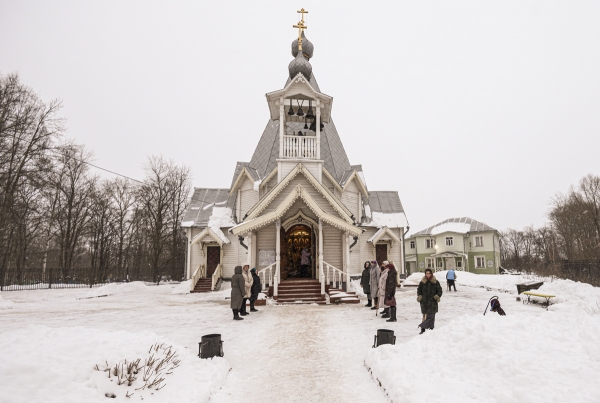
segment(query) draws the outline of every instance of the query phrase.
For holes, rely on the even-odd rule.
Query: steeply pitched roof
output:
[[[321,132],[321,159],[324,160],[324,166],[329,172],[339,183],[343,176],[345,171],[351,170],[350,163],[338,133],[332,119],[328,123],[324,123],[324,128]],[[276,161],[279,157],[279,121],[269,120],[250,161],[247,166],[255,169],[260,179],[265,178],[277,165]],[[303,130],[303,123],[297,122],[287,122],[287,124],[292,131]],[[320,91],[313,73],[310,80],[310,84],[318,91]]]
[[[182,227],[207,227],[215,207],[226,208],[232,209],[234,207],[235,199],[234,197],[229,198],[229,189],[195,188],[182,223]]]
[[[390,228],[408,228],[408,222],[397,191],[372,191],[368,193],[368,199],[363,200],[364,210],[364,215],[368,221],[362,223],[363,226],[371,226],[382,227],[386,226]]]
[[[471,232],[492,231],[496,230],[484,223],[480,222],[468,217],[462,217],[460,218],[450,218],[421,231],[412,234],[411,237],[425,235],[436,235],[445,232],[451,232],[464,233]]]

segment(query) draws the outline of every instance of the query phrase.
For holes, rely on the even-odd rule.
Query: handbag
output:
[[[385,298],[384,303],[387,306],[396,306],[396,301],[394,296],[390,297],[392,298]]]

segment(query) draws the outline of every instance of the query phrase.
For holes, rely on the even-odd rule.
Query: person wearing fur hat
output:
[[[258,312],[258,311],[254,306],[255,302],[258,298],[258,294],[261,292],[262,288],[260,280],[260,278],[257,273],[257,269],[256,268],[252,268],[250,272],[253,280],[253,283],[251,288],[250,307],[250,312]]]
[[[388,275],[389,271],[387,267],[382,265],[382,270],[379,281],[378,290],[378,306],[379,308],[383,307],[384,309],[381,316],[383,318],[390,318],[390,311],[389,307],[385,305],[386,287]]]
[[[242,266],[236,266],[234,270],[234,274],[231,279],[231,302],[230,306],[233,312],[234,317],[232,318],[235,320],[244,320],[239,316],[239,312],[242,305],[243,298],[245,291],[245,281],[242,274]]]
[[[364,262],[364,268],[361,276],[361,280],[360,285],[361,285],[366,296],[367,296],[368,302],[365,306],[367,307],[371,307],[372,306],[372,302],[370,282],[370,273],[371,265],[369,261]]]
[[[433,274],[431,269],[427,268],[425,272],[425,275],[419,284],[417,291],[417,301],[420,303],[421,311],[423,315],[423,321],[419,326],[421,329],[420,334],[424,333],[426,329],[434,330],[435,315],[438,311],[438,304],[443,292],[442,287]]]
[[[397,272],[393,264],[387,264],[387,276],[385,288],[385,300],[389,307],[390,318],[386,322],[396,322],[396,305],[395,296],[397,285]]]
[[[370,294],[374,301],[373,307],[370,308],[373,310],[378,310],[378,290],[381,271],[378,264],[376,260],[371,260],[370,265]]]

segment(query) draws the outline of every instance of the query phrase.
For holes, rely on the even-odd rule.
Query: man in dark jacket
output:
[[[260,278],[257,273],[257,268],[252,268],[251,273],[253,279],[253,283],[251,288],[250,307],[250,311],[253,312],[258,312],[258,311],[254,306],[255,302],[258,298],[258,294],[260,293],[262,289],[260,281]]]
[[[242,266],[236,266],[234,270],[234,274],[231,279],[231,304],[230,306],[233,311],[234,316],[233,320],[244,320],[239,315],[239,311],[242,305],[243,297],[245,293],[245,280],[242,274]]]
[[[395,296],[397,285],[397,272],[394,265],[391,263],[387,266],[389,270],[386,282],[385,293],[386,301],[392,301],[390,307],[390,317],[386,322],[396,322],[396,308]]]
[[[361,285],[363,289],[363,291],[367,297],[369,303],[364,306],[368,307],[372,307],[372,302],[370,282],[370,275],[371,265],[369,261],[366,261],[364,265],[364,269],[362,273],[360,286]]]
[[[419,284],[417,291],[418,296],[416,300],[420,303],[421,311],[423,315],[423,321],[419,326],[421,330],[420,334],[424,333],[427,328],[433,330],[435,319],[435,315],[438,311],[438,304],[443,292],[442,287],[433,274],[431,269],[426,269],[425,275]]]

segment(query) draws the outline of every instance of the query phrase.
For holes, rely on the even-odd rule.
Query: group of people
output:
[[[247,310],[247,302],[250,301],[250,312],[259,312],[255,307],[255,302],[258,298],[258,294],[262,291],[262,286],[256,268],[249,270],[249,265],[236,266],[231,281],[231,303],[230,305],[233,312],[233,320],[244,320],[241,316],[245,316],[249,314]]]
[[[368,302],[365,306],[377,311],[376,316],[380,309],[383,308],[382,318],[389,318],[386,322],[397,322],[396,314],[397,306],[395,296],[397,285],[397,272],[393,264],[383,260],[381,268],[375,260],[365,262],[361,278],[361,284],[363,291],[367,296]],[[423,334],[427,329],[434,330],[435,316],[438,311],[438,307],[443,291],[439,282],[435,277],[431,269],[426,269],[425,274],[418,286],[417,291],[417,300],[420,304],[422,316],[422,322],[417,326],[421,329],[419,334]]]
[[[368,303],[365,307],[370,307],[378,313],[380,308],[383,307],[382,318],[387,318],[387,322],[396,322],[396,303],[395,296],[397,285],[397,272],[395,266],[387,261],[383,261],[381,268],[375,260],[365,262],[361,278],[361,285],[368,298]]]

